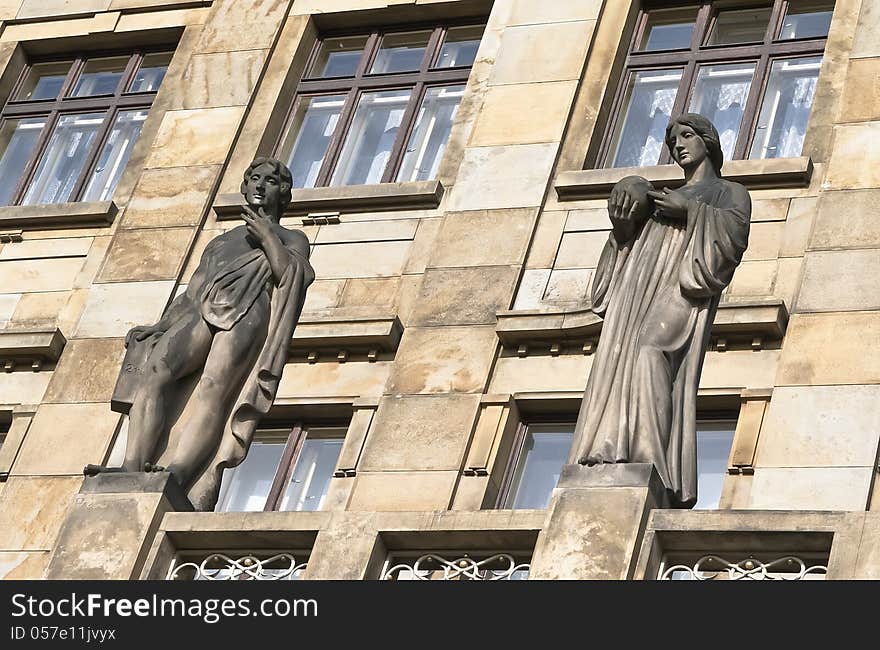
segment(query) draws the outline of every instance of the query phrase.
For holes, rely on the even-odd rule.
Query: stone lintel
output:
[[[57,362],[67,342],[65,337],[57,327],[52,329],[38,330],[0,331],[0,361]]]
[[[393,351],[397,349],[404,329],[397,315],[359,316],[348,316],[341,314],[331,318],[319,313],[314,314],[304,313],[300,319],[291,342],[291,351],[335,350],[372,349],[384,351]]]
[[[193,507],[180,486],[170,473],[166,472],[110,472],[86,477],[79,494],[99,494],[103,495],[136,493],[143,494],[164,494],[175,511],[186,512],[193,511]]]
[[[426,181],[293,189],[292,198],[284,216],[301,216],[313,213],[331,213],[338,212],[353,213],[374,211],[414,209],[430,209],[438,207],[444,192],[443,186],[438,180]],[[213,208],[218,220],[240,219],[242,199],[241,194],[220,194],[215,199]]]
[[[119,211],[114,201],[101,201],[99,202],[82,202],[0,207],[0,229],[46,227],[67,228],[105,226],[112,223]]]
[[[602,319],[591,312],[589,308],[570,311],[504,311],[497,314],[497,335],[504,345],[527,343],[597,339],[601,333]],[[719,305],[712,329],[712,337],[773,340],[782,340],[790,318],[783,300],[772,301],[725,303]]]
[[[654,166],[631,168],[609,168],[568,171],[559,174],[554,185],[560,202],[602,198],[607,198],[615,184],[627,176],[640,176],[654,183],[674,188],[684,184],[683,170],[676,165],[659,165]],[[721,172],[725,179],[740,183],[751,189],[793,187],[805,187],[809,185],[813,170],[813,161],[808,157],[726,161]]]

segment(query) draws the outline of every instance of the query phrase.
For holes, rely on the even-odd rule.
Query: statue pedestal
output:
[[[46,579],[134,579],[138,577],[152,541],[165,513],[171,511],[193,511],[192,506],[174,478],[167,472],[143,473],[119,473],[101,473],[86,478],[70,509],[62,526],[45,575]]]
[[[637,552],[642,540],[648,515],[653,508],[668,507],[666,491],[653,464],[609,464],[592,466],[570,465],[565,466],[551,500],[549,522],[539,535],[533,556],[529,579],[621,580],[631,578],[637,561]]]

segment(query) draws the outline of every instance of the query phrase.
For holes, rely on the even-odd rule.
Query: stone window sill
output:
[[[39,370],[43,363],[54,363],[59,359],[66,344],[66,339],[58,328],[42,330],[12,330],[0,331],[0,362],[4,371],[11,372],[18,365],[24,363],[29,364],[33,370]]]
[[[301,216],[316,213],[360,212],[411,209],[430,209],[438,207],[444,192],[443,186],[438,180],[416,182],[295,189],[292,193],[292,199],[284,216]],[[218,220],[230,220],[240,218],[240,207],[243,199],[240,194],[220,194],[215,199],[213,208]]]
[[[404,329],[398,317],[392,314],[365,313],[361,310],[349,310],[337,309],[324,312],[306,312],[302,314],[294,333],[290,348],[291,352],[295,352],[311,354],[320,351],[337,353],[355,351],[393,352],[397,349]]]
[[[118,212],[116,204],[112,201],[102,201],[100,202],[78,202],[20,206],[6,206],[0,207],[0,230],[6,230],[26,228],[58,228],[100,226],[106,226],[112,223]]]
[[[561,172],[555,181],[555,188],[560,201],[606,198],[615,184],[626,176],[639,175],[650,181],[673,187],[681,185],[684,180],[682,169],[675,165],[661,165],[637,168],[606,168]],[[725,178],[742,184],[749,188],[760,189],[808,186],[812,177],[813,161],[808,157],[755,160],[732,160],[725,163],[722,171]]]
[[[504,311],[497,314],[497,335],[505,347],[540,343],[561,343],[565,341],[586,342],[584,351],[589,352],[600,334],[603,320],[587,308],[577,310],[563,311]],[[723,303],[719,306],[712,329],[712,338],[727,340],[744,340],[758,347],[767,341],[780,341],[786,332],[789,317],[787,308],[782,301],[763,302]]]

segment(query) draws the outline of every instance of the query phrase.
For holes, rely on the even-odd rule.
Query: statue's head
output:
[[[258,157],[252,162],[244,173],[241,192],[250,207],[254,209],[262,208],[269,217],[279,220],[291,199],[292,175],[288,167],[278,160],[264,157]]]
[[[704,116],[694,113],[686,113],[671,119],[667,127],[665,141],[675,162],[682,167],[697,165],[708,157],[716,174],[720,176],[724,158],[719,135],[713,124]]]

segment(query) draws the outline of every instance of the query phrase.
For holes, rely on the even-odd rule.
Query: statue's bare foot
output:
[[[600,462],[587,456],[583,456],[578,460],[578,464],[591,467],[601,463]]]

